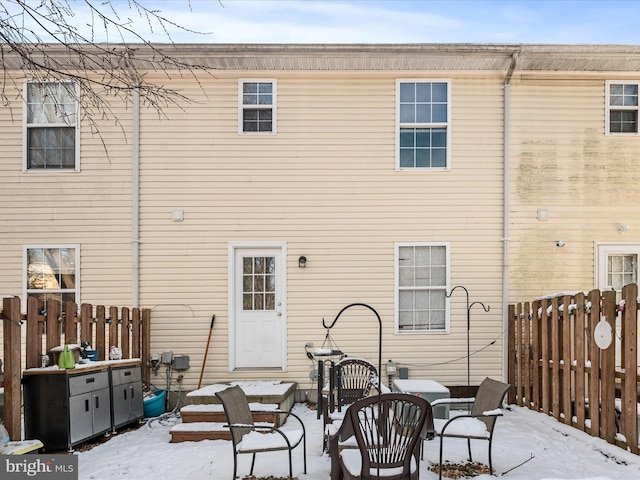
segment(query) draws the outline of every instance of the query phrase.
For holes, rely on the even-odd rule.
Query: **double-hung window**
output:
[[[639,82],[607,82],[607,125],[606,123],[607,133],[614,134],[638,134],[638,112],[639,108],[638,99]]]
[[[78,98],[76,86],[72,83],[66,82],[43,82],[41,83],[27,83],[25,90],[25,108],[24,169],[29,171],[38,170],[68,170],[77,171],[79,167],[79,125]]]
[[[74,245],[70,246],[25,246],[25,298],[35,297],[41,300],[46,311],[47,304],[53,302],[59,303],[61,310],[68,300],[78,303],[79,291],[79,246]]]
[[[418,244],[396,244],[396,328],[399,333],[426,332],[447,333],[449,329],[448,320],[448,300],[446,296],[449,285],[449,259],[448,246],[444,244],[422,243]]]
[[[398,80],[397,85],[397,119],[398,123],[397,140],[397,169],[445,169],[449,167],[450,121],[450,84],[449,80],[427,81],[412,81]]]
[[[276,133],[276,82],[273,80],[241,80],[239,83],[239,133],[246,134],[272,134]]]

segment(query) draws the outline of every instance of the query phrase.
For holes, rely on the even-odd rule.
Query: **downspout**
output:
[[[133,83],[132,96],[133,107],[132,116],[132,206],[132,221],[131,225],[132,235],[132,269],[131,276],[132,308],[139,308],[139,289],[140,267],[140,154],[140,102],[139,81],[135,70],[132,65],[128,52],[125,52],[125,59],[130,77]]]
[[[518,52],[513,52],[510,66],[504,81],[504,100],[503,151],[504,162],[503,171],[503,270],[502,302],[503,322],[503,332],[508,332],[508,326],[509,271],[510,267],[509,261],[510,247],[510,178],[510,82],[518,60]],[[502,363],[503,379],[507,381],[508,373],[508,342],[503,342],[503,354]]]

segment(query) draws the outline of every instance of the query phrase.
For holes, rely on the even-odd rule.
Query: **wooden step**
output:
[[[226,417],[222,405],[218,404],[202,404],[200,405],[188,405],[180,409],[180,413],[183,423],[204,422],[211,422],[226,423]],[[280,415],[273,413],[254,413],[253,418],[254,422],[266,422],[280,426]],[[274,410],[278,409],[278,405],[272,404],[250,403],[250,410]]]
[[[231,440],[230,430],[224,427],[226,420],[223,408],[214,393],[229,388],[229,384],[215,384],[197,390],[187,394],[187,405],[180,409],[182,423],[176,425],[171,428],[171,443],[190,441],[213,440]],[[279,410],[287,412],[293,407],[296,384],[276,381],[250,381],[246,382],[233,382],[242,388],[247,396],[251,410]],[[265,413],[255,414],[252,419],[257,423],[281,426],[286,419],[287,414]]]
[[[188,441],[217,440],[231,440],[231,435],[229,429],[224,427],[224,423],[212,422],[192,422],[190,423],[182,423],[174,425],[170,430],[171,436],[171,443],[176,443]]]

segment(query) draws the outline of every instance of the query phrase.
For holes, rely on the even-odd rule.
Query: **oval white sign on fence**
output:
[[[594,330],[594,339],[597,346],[602,350],[607,349],[611,345],[612,339],[612,329],[610,324],[602,317],[596,326]]]

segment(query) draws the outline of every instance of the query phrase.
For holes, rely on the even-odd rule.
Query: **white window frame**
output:
[[[26,312],[26,305],[29,293],[44,292],[57,294],[66,293],[74,293],[76,305],[80,304],[80,244],[32,244],[23,246],[23,298],[24,300],[22,308]],[[75,289],[32,289],[28,288],[28,256],[27,252],[31,249],[75,249],[75,269],[74,273],[75,279]]]
[[[73,86],[75,103],[75,124],[58,123],[32,124],[28,123],[28,113],[27,111],[29,103],[28,92],[28,85],[46,83],[41,81],[24,81],[23,86],[23,172],[45,172],[49,173],[54,172],[80,172],[80,107],[79,103],[80,93],[78,83],[70,82],[48,82],[54,84],[60,84],[65,83]],[[29,167],[28,136],[28,129],[37,127],[46,127],[75,128],[75,137],[74,168],[60,168],[42,167],[44,168]]]
[[[275,135],[277,132],[277,83],[275,79],[258,78],[238,79],[238,134],[243,135]],[[259,109],[270,109],[272,112],[272,126],[271,131],[244,131],[243,125],[244,111],[246,109],[250,110]],[[243,87],[247,83],[271,83],[272,87],[272,103],[269,105],[261,105],[249,104],[245,105],[243,101],[244,92]]]
[[[446,293],[450,291],[450,274],[451,270],[450,247],[450,242],[396,242],[394,246],[394,328],[396,334],[405,335],[422,334],[435,335],[450,334],[450,298],[446,296]],[[446,275],[444,287],[438,287],[438,289],[443,289],[445,293],[445,326],[443,330],[401,330],[400,327],[400,270],[400,248],[403,247],[445,247]],[[430,287],[424,287],[426,290]]]
[[[605,82],[605,131],[607,135],[622,136],[637,136],[640,131],[640,97],[639,98],[638,105],[632,106],[614,106],[610,105],[610,91],[612,85],[637,85],[639,96],[640,94],[640,81],[619,80],[614,81],[610,80]],[[636,128],[636,132],[611,132],[610,114],[612,110],[616,111],[620,110],[635,111],[637,112]]]
[[[423,172],[428,171],[447,171],[451,170],[451,144],[452,126],[451,111],[452,81],[448,78],[402,78],[396,80],[396,143],[395,147],[396,163],[396,171],[402,171],[406,172],[415,171]],[[400,123],[400,85],[406,83],[445,83],[447,86],[447,122],[418,123]],[[421,128],[446,128],[446,159],[444,167],[400,167],[400,131],[402,127]]]
[[[640,263],[640,244],[622,244],[600,243],[595,243],[595,264],[597,269],[596,276],[595,288],[602,290],[607,290],[611,288],[607,281],[608,267],[608,257],[610,254],[629,255],[637,255],[639,261]],[[637,267],[636,277],[640,279],[640,264]]]

